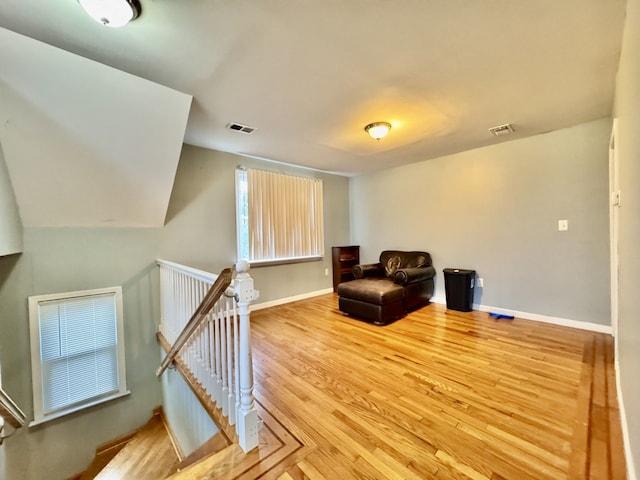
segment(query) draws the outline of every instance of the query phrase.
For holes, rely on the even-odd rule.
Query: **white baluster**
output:
[[[200,384],[202,383],[202,379],[204,375],[204,363],[203,340],[203,329],[202,325],[199,325],[194,335],[195,342],[197,346],[197,367],[196,378]]]
[[[166,336],[165,332],[164,319],[164,301],[166,297],[166,294],[164,289],[165,285],[165,281],[164,279],[165,275],[165,271],[162,265],[160,265],[159,268],[160,293],[160,319],[158,331],[162,333],[162,334]]]
[[[175,271],[171,269],[168,273],[169,278],[169,282],[168,288],[171,289],[167,292],[169,296],[167,300],[167,310],[169,313],[168,335],[166,338],[168,342],[172,343],[174,338],[174,334],[175,330],[177,297],[175,287]]]
[[[221,335],[220,340],[221,377],[221,396],[219,405],[222,409],[222,413],[224,416],[228,416],[229,410],[227,402],[228,396],[228,386],[227,353],[227,335],[228,335],[225,315],[224,300],[224,296],[218,302],[220,314],[220,331]]]
[[[227,327],[227,336],[226,340],[227,344],[227,357],[228,379],[228,389],[226,403],[228,406],[229,425],[234,425],[236,420],[236,410],[235,377],[234,373],[235,363],[234,339],[236,335],[236,331],[234,327],[234,317],[233,313],[234,303],[234,299],[229,298],[225,298],[225,316]]]
[[[170,343],[173,329],[174,309],[175,299],[172,280],[173,271],[167,270],[166,273],[166,277],[165,277],[167,281],[165,293],[166,294],[166,298],[164,302],[165,310],[165,322],[166,332],[165,337]]]
[[[200,379],[199,379],[204,389],[207,390],[207,382],[209,371],[209,355],[208,348],[209,350],[208,339],[208,329],[207,318],[205,317],[202,324],[202,330],[200,335],[200,339],[202,347],[202,375]]]
[[[215,341],[214,334],[215,336],[213,320],[213,315],[210,313],[207,318],[208,330],[209,359],[209,372],[207,380],[208,385],[207,390],[212,399],[213,395],[215,382],[215,353],[214,349]]]
[[[240,379],[239,368],[240,364],[239,357],[239,337],[240,339],[239,330],[239,320],[236,300],[233,303],[234,335],[234,387],[233,391],[235,400],[235,409],[236,413],[234,416],[234,422],[237,417],[237,412],[239,412],[240,406]]]
[[[184,326],[184,318],[185,314],[184,297],[185,292],[184,285],[184,277],[181,273],[177,279],[178,283],[177,288],[177,298],[178,314],[177,319],[178,321],[176,325],[176,339],[178,334]],[[175,337],[171,343],[173,344],[175,341]]]
[[[214,398],[218,405],[222,397],[221,393],[222,388],[221,356],[220,355],[220,343],[221,339],[220,334],[220,312],[219,305],[214,306],[215,314],[214,318],[215,336],[215,341],[214,345],[215,353],[215,372],[216,378],[214,392]]]

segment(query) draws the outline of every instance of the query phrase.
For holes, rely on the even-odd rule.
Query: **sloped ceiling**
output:
[[[22,227],[18,213],[18,209],[10,179],[5,163],[1,143],[0,145],[0,256],[8,255],[21,252],[23,243],[22,233]]]
[[[332,0],[316,2],[289,0],[141,0],[142,15],[123,29],[109,29],[88,18],[76,0],[1,0],[0,5],[0,134],[1,145],[24,226],[158,226],[163,225],[182,143],[350,175],[364,173],[572,126],[611,115],[626,0],[487,0],[482,2],[466,0]],[[370,140],[362,128],[372,121],[391,121],[392,132],[382,141]],[[505,123],[514,124],[514,135],[495,138],[486,129]],[[231,121],[257,128],[251,136],[225,129]]]
[[[191,105],[191,96],[4,29],[0,31],[0,139],[23,225],[30,226],[163,226]]]
[[[368,172],[562,128],[610,115],[624,19],[626,0],[482,0],[330,0],[322,1],[282,0],[141,0],[142,15],[122,29],[107,29],[86,16],[76,0],[1,0],[0,26],[192,95],[194,99],[185,139],[190,144],[347,174]],[[394,126],[388,137],[378,142],[367,137],[362,128],[372,121],[390,121]],[[511,122],[517,131],[512,137],[492,138],[487,128]],[[251,136],[224,129],[232,121],[258,128]]]

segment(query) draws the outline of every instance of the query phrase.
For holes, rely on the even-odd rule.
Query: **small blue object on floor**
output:
[[[514,319],[514,316],[510,315],[502,314],[491,312],[489,312],[489,315],[494,318],[499,319],[506,319],[510,320]]]

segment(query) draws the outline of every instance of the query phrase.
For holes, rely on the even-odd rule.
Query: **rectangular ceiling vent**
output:
[[[514,132],[514,130],[511,124],[503,124],[505,125],[501,125],[493,127],[488,129],[493,135],[497,137],[500,136],[508,135]]]
[[[228,129],[240,132],[247,134],[251,134],[257,129],[252,127],[251,127],[237,123],[231,123],[226,126],[227,130]]]

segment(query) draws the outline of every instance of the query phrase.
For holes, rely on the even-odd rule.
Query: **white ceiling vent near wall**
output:
[[[493,127],[487,129],[496,137],[508,135],[514,132],[514,130],[511,124],[505,124]]]
[[[240,132],[247,134],[252,134],[256,129],[256,128],[237,123],[230,123],[225,127],[228,129]]]

